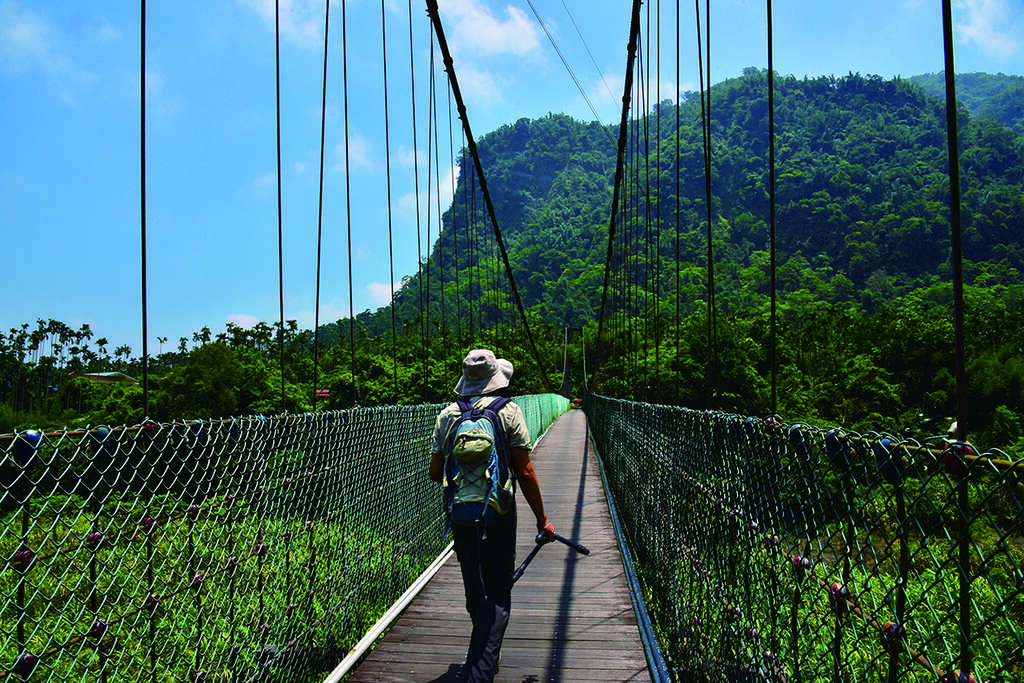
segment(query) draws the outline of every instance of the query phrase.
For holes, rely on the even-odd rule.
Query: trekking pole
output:
[[[530,552],[516,571],[514,572],[512,582],[515,583],[520,579],[528,566],[540,550],[542,546],[553,541],[558,541],[579,553],[585,555],[590,555],[590,550],[581,544],[572,541],[561,536],[556,533],[552,539],[548,539],[542,534],[538,534],[535,540],[536,545]]]

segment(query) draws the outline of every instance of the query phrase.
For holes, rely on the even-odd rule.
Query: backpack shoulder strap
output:
[[[497,413],[506,405],[511,402],[510,398],[502,396],[498,396],[486,407],[491,410]]]

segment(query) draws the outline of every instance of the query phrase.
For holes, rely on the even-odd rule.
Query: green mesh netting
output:
[[[919,441],[711,412],[591,397],[586,407],[595,443],[631,550],[663,653],[678,680],[747,681],[957,681],[1024,681],[1024,513],[1024,462],[997,452],[977,456],[967,444],[949,443],[939,437]]]
[[[286,673],[289,680],[321,680],[446,546],[440,491],[426,476],[433,426],[441,405],[359,408],[340,412],[158,424],[0,436],[0,555],[3,559],[0,680],[247,680]],[[526,396],[517,398],[535,438],[566,406],[562,397]]]

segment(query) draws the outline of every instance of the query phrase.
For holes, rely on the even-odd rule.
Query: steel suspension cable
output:
[[[539,354],[514,277],[487,185],[475,140],[472,133],[465,105],[455,72],[452,58],[441,23],[436,0],[427,0],[427,10],[433,25],[460,116],[466,136],[468,146],[476,168],[484,201],[494,232],[494,237],[503,260],[509,284],[515,300],[540,377],[549,393],[553,393],[549,379],[544,371],[544,365]]]
[[[390,156],[389,108],[387,63],[386,0],[381,0],[382,35],[382,58],[383,80],[384,110],[385,156],[387,203],[389,260],[389,285],[391,297],[390,309],[392,338],[392,362],[393,402],[397,403],[399,395],[397,359],[397,332],[394,263],[392,192]]]
[[[142,335],[143,414],[148,418],[150,416],[149,407],[148,329],[147,258],[146,180],[146,1],[141,0],[140,33],[140,187],[141,260],[141,301]]]
[[[408,0],[409,24],[409,40],[411,103],[413,146],[414,189],[417,241],[417,281],[419,294],[420,328],[423,345],[423,368],[421,385],[425,392],[427,384],[429,350],[427,345],[426,324],[426,315],[424,306],[422,240],[419,194],[419,156],[417,132],[415,75],[412,0]]]
[[[140,192],[141,248],[142,324],[143,364],[143,399],[145,416],[149,418],[148,369],[147,241],[146,198],[146,137],[145,133],[146,111],[146,68],[145,64],[146,50],[146,1],[140,2]],[[157,678],[156,671],[157,656],[155,651],[156,633],[155,618],[151,611],[148,621],[148,656],[150,664],[150,680],[155,683]],[[152,537],[147,533],[145,546],[146,552],[146,582],[147,596],[154,595],[155,579],[152,562],[154,551]],[[19,618],[17,624],[19,642],[25,643],[23,619]],[[19,582],[19,604],[24,604],[24,584]],[[152,496],[146,500],[146,516],[151,517]],[[23,517],[23,534],[27,532],[27,517]],[[104,663],[103,655],[99,652],[101,667]]]
[[[451,191],[451,207],[450,211],[455,282],[457,344],[461,345],[463,341],[462,321],[461,290],[458,253],[458,232],[457,213],[455,209],[457,179],[453,173]],[[451,90],[449,84],[447,89],[448,101],[449,144],[451,168],[455,169],[454,142],[451,103]]]
[[[478,233],[476,173],[474,168],[472,176],[472,184],[469,189],[471,221],[469,227],[469,256],[471,287],[471,294],[470,305],[476,302],[475,310],[471,309],[470,313],[471,317],[475,315],[476,329],[483,335],[483,325],[481,313],[482,286],[480,282],[479,233]],[[472,297],[472,283],[476,284],[477,298]],[[477,343],[473,338],[472,343]]]
[[[358,392],[356,372],[356,352],[354,338],[354,324],[355,320],[353,286],[351,199],[350,164],[349,116],[348,97],[347,68],[347,33],[346,0],[342,0],[342,45],[343,67],[343,108],[345,155],[346,230],[348,275],[349,313],[349,332],[351,392],[351,402],[354,406],[358,397]]]
[[[283,275],[283,216],[282,193],[281,162],[280,71],[280,0],[275,0],[275,63],[276,113],[277,185],[278,252],[278,258],[280,325],[278,335],[280,358],[281,388],[281,412],[286,413],[285,368],[284,329],[284,298]]]
[[[432,218],[433,160],[434,149],[431,123],[434,116],[434,41],[431,39],[428,67],[429,71],[427,96],[428,108],[426,125],[427,139],[426,159],[427,163],[426,194],[426,235],[424,244],[427,257],[425,264],[425,300],[426,304],[425,315],[426,325],[425,332],[428,349],[431,332],[431,311],[432,307],[430,282]]]
[[[711,178],[711,127],[710,38],[710,0],[705,0],[707,34],[706,47],[702,49],[701,42],[700,15],[700,0],[695,0],[697,17],[696,21],[699,62],[699,73],[701,96],[702,128],[704,145],[705,186],[706,196],[707,231],[706,241],[707,245],[708,331],[708,370],[707,374],[708,408],[716,408],[717,362],[717,341],[713,243],[713,217]],[[705,68],[704,62],[706,54],[707,88],[705,92],[704,81]]]
[[[465,227],[466,259],[466,266],[468,282],[469,296],[467,300],[467,315],[469,323],[469,337],[468,342],[471,346],[474,342],[474,333],[473,284],[474,280],[472,238],[475,222],[475,202],[471,203],[470,198],[470,188],[475,182],[475,168],[468,167],[468,176],[463,184],[463,207],[467,220]],[[467,159],[464,152],[460,165],[465,167]],[[467,149],[463,143],[463,150]],[[474,196],[475,198],[475,189],[473,189]]]
[[[610,140],[614,145],[614,140],[608,132],[590,98],[576,76],[571,66],[559,47],[553,36],[531,0],[527,0],[527,3],[556,53],[562,62],[564,67],[600,126]]]
[[[619,205],[620,190],[623,180],[624,154],[628,132],[628,119],[633,81],[633,69],[640,30],[640,12],[641,0],[633,0],[629,40],[627,46],[627,62],[625,74],[617,151],[616,173],[613,182],[613,196],[610,214],[604,276],[602,288],[602,301],[599,317],[597,347],[601,349],[607,303],[607,299]],[[589,384],[594,385],[602,360],[598,358],[595,363],[594,373]]]
[[[776,278],[776,167],[774,84],[773,16],[772,0],[767,0],[767,37],[768,59],[768,110],[769,164],[769,216],[770,294],[771,298],[770,309],[770,347],[769,360],[771,368],[771,414],[777,414],[777,303]]]
[[[962,228],[956,81],[951,0],[943,0],[942,9],[948,157],[949,169],[951,238],[953,270],[955,362],[957,420],[956,439],[961,443],[967,440],[968,428],[964,305]],[[958,622],[960,634],[960,670],[969,674],[973,669],[971,646],[971,596],[970,591],[971,537],[969,532],[960,534],[957,545],[957,560],[959,568]],[[964,475],[956,485],[957,505],[962,515],[967,516],[969,508],[968,478]]]
[[[681,188],[680,155],[680,81],[681,72],[680,65],[680,36],[681,30],[680,1],[676,0],[675,80],[676,84],[675,115],[675,236],[674,244],[675,250],[675,355],[676,362],[675,387],[676,404],[680,402],[681,381],[680,338],[681,296],[680,267],[680,198]]]
[[[643,342],[642,367],[645,391],[643,401],[650,401],[647,393],[650,383],[650,370],[648,363],[650,337],[649,333],[650,321],[651,284],[651,244],[652,240],[650,178],[650,70],[651,30],[650,26],[651,12],[651,4],[647,3],[646,11],[647,29],[645,45],[646,55],[640,71],[644,76],[640,84],[638,112],[642,119],[643,169],[643,222],[644,228],[643,255],[643,275],[642,286],[639,291],[643,297]]]
[[[660,198],[661,182],[661,101],[660,92],[661,56],[661,0],[657,0],[656,9],[656,61],[655,92],[656,126],[655,134],[656,142],[656,160],[655,207],[654,211],[656,226],[654,233],[655,243],[653,251],[655,260],[654,265],[653,318],[655,349],[655,361],[654,365],[656,377],[660,377],[660,310],[661,268],[660,235],[662,226]]]
[[[325,146],[326,104],[328,63],[330,0],[326,0],[322,92],[320,155],[318,205],[317,242],[315,285],[314,335],[313,354],[313,395],[312,406],[315,413],[319,391],[319,324],[321,281],[322,233]]]
[[[601,69],[598,65],[572,13],[569,9],[564,0],[560,0],[572,24],[592,63],[600,78],[605,90],[608,94],[610,98],[614,99],[614,94],[609,87]],[[616,141],[612,140],[613,144]]]
[[[446,295],[444,257],[443,226],[443,220],[441,198],[441,175],[439,150],[440,146],[440,140],[438,128],[438,111],[433,60],[433,42],[431,43],[431,84],[433,109],[434,111],[432,120],[434,141],[435,191],[437,218],[439,266],[438,287],[440,292],[441,314],[441,331],[442,349],[448,349],[447,338],[448,323],[446,307]]]

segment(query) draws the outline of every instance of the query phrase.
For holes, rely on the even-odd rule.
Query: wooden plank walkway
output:
[[[646,681],[650,678],[593,450],[585,447],[586,426],[583,411],[571,410],[557,420],[532,454],[547,512],[560,535],[584,543],[592,552],[587,558],[556,542],[543,548],[514,588],[510,623],[503,646],[501,666],[496,682],[577,681]],[[454,554],[348,680],[353,681],[454,681],[467,651],[471,623],[465,611],[460,571]],[[517,564],[532,550],[536,533],[531,512],[520,494]]]

